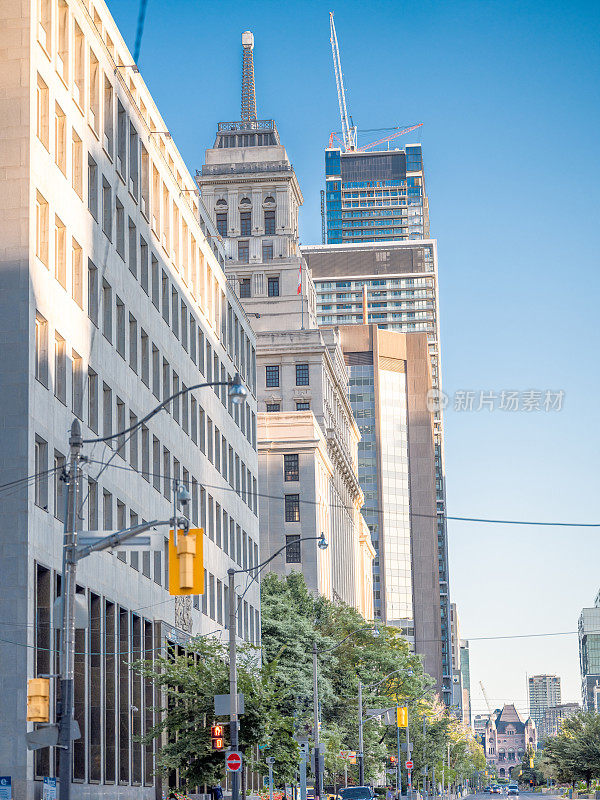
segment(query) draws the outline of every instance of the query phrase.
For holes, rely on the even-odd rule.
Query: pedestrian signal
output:
[[[408,724],[408,707],[397,707],[396,711],[397,725],[398,728],[407,728]]]
[[[223,750],[225,746],[224,739],[224,730],[222,724],[212,724],[211,729],[212,749],[219,751]]]

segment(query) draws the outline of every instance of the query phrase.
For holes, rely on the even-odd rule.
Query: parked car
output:
[[[341,789],[339,795],[342,800],[372,800],[375,796],[371,786],[353,786]]]

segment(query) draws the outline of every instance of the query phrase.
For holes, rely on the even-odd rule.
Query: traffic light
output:
[[[27,700],[27,721],[38,722],[49,722],[49,714],[50,710],[49,705],[49,679],[43,678],[28,679]]]
[[[219,724],[212,724],[211,729],[212,749],[219,751],[223,750],[225,746],[224,739],[224,735],[223,725]]]
[[[174,595],[198,595],[204,593],[203,544],[203,538],[204,530],[200,529],[190,529],[187,533],[181,529],[177,533],[177,542],[175,546],[175,535],[173,529],[169,533],[169,594]]]
[[[397,756],[390,756],[390,764],[393,766],[397,764],[398,760]]]
[[[408,728],[408,707],[397,707],[396,711],[397,727],[400,728]]]

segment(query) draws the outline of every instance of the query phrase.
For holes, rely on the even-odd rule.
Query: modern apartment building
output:
[[[224,386],[186,392],[153,419],[109,444],[85,445],[79,530],[116,530],[148,519],[167,519],[172,515],[174,486],[178,481],[189,487],[191,523],[204,528],[205,594],[189,599],[168,595],[167,529],[157,529],[151,550],[93,554],[79,563],[77,589],[88,611],[88,628],[76,631],[75,714],[82,736],[74,742],[73,796],[91,798],[156,798],[164,790],[155,774],[154,749],[133,740],[153,725],[156,701],[152,684],[130,671],[129,661],[186,646],[192,636],[223,633],[228,606],[226,569],[259,563],[254,333],[223,272],[224,255],[212,222],[200,204],[194,183],[103,0],[41,0],[37,3],[3,4],[0,9],[2,53],[0,108],[2,179],[0,183],[1,389],[0,432],[2,493],[0,551],[4,587],[0,597],[0,773],[12,776],[13,796],[27,800],[41,797],[43,777],[56,775],[57,753],[48,747],[30,753],[26,747],[26,679],[59,670],[56,599],[60,592],[65,487],[61,479],[68,450],[68,432],[74,416],[80,420],[84,439],[110,435],[134,424],[166,397],[204,381],[226,381],[239,371],[250,390],[245,406],[233,408]],[[238,633],[242,640],[260,642],[259,589],[256,582],[239,598]],[[56,690],[51,680],[51,707],[54,713]]]
[[[324,209],[326,242],[330,245],[374,241],[424,239],[429,237],[429,223],[428,200],[426,196],[421,144],[409,144],[401,149],[374,151],[344,151],[339,148],[328,148],[325,152],[325,175],[326,181]]]
[[[542,743],[548,738],[555,736],[559,733],[561,727],[564,720],[580,712],[582,707],[577,703],[567,703],[546,708],[544,712],[544,717],[539,730],[539,738]]]
[[[435,402],[435,390],[441,390],[437,254],[436,240],[427,239],[416,241],[394,241],[306,246],[301,248],[314,280],[317,294],[317,317],[320,325],[362,324],[365,313],[368,322],[377,324],[380,329],[411,333],[426,333],[431,364],[433,395],[437,505],[438,565],[442,637],[443,699],[447,706],[453,705],[447,533],[445,517],[446,509],[443,446],[443,423],[442,410]],[[365,517],[368,515],[370,500],[366,491]]]
[[[338,327],[349,377],[350,402],[362,436],[359,446],[359,480],[365,494],[365,518],[371,532],[376,553],[373,569],[375,616],[386,624],[400,628],[416,653],[424,655],[424,669],[434,677],[439,691],[442,685],[440,613],[437,568],[437,546],[433,416],[427,407],[427,394],[432,386],[426,334],[407,335],[379,329],[376,325],[348,325]],[[336,330],[322,327],[323,333]]]
[[[298,181],[273,120],[257,120],[254,92],[249,99],[243,89],[241,120],[219,123],[214,145],[206,151],[205,163],[196,177],[202,193],[202,202],[218,230],[226,254],[225,271],[257,334],[257,363],[259,482],[265,497],[260,506],[261,549],[265,557],[288,545],[269,567],[281,575],[301,569],[311,591],[355,606],[368,620],[373,617],[371,568],[374,552],[360,512],[364,498],[358,479],[357,447],[360,436],[348,398],[348,381],[338,332],[317,328],[315,287],[298,248],[298,212],[303,200]],[[244,53],[242,86],[254,86],[251,32],[242,34]],[[324,533],[329,545],[326,551],[318,548],[315,539]]]
[[[543,723],[545,710],[550,707],[560,705],[561,701],[561,684],[560,677],[553,675],[537,675],[528,677],[529,711],[530,715],[539,731]]]
[[[588,711],[600,711],[600,592],[596,597],[594,607],[582,609],[578,623],[580,668],[583,710]]]

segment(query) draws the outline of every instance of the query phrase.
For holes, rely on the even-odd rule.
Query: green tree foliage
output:
[[[588,786],[593,779],[600,778],[600,715],[590,712],[582,712],[564,720],[558,735],[547,740],[545,744],[541,761],[541,766],[546,777],[553,777],[559,781],[574,782],[581,780],[585,781]]]
[[[151,662],[140,661],[133,664],[135,670],[155,683],[161,701],[155,710],[157,722],[140,740],[147,744],[158,738],[160,744],[156,768],[166,776],[175,769],[179,770],[182,787],[188,790],[204,784],[212,784],[222,779],[224,772],[224,753],[212,750],[210,728],[213,723],[227,720],[214,717],[214,695],[229,693],[227,649],[214,639],[200,638],[192,640],[184,656],[172,652]],[[245,712],[240,717],[240,747],[249,764],[264,772],[264,764],[254,764],[252,758],[253,746],[262,743],[273,744],[278,768],[284,776],[295,770],[298,748],[293,736],[293,722],[277,713],[278,703],[272,665],[259,666],[257,650],[249,647],[238,654],[238,685],[245,698]],[[229,731],[225,725],[225,738],[227,742]]]

